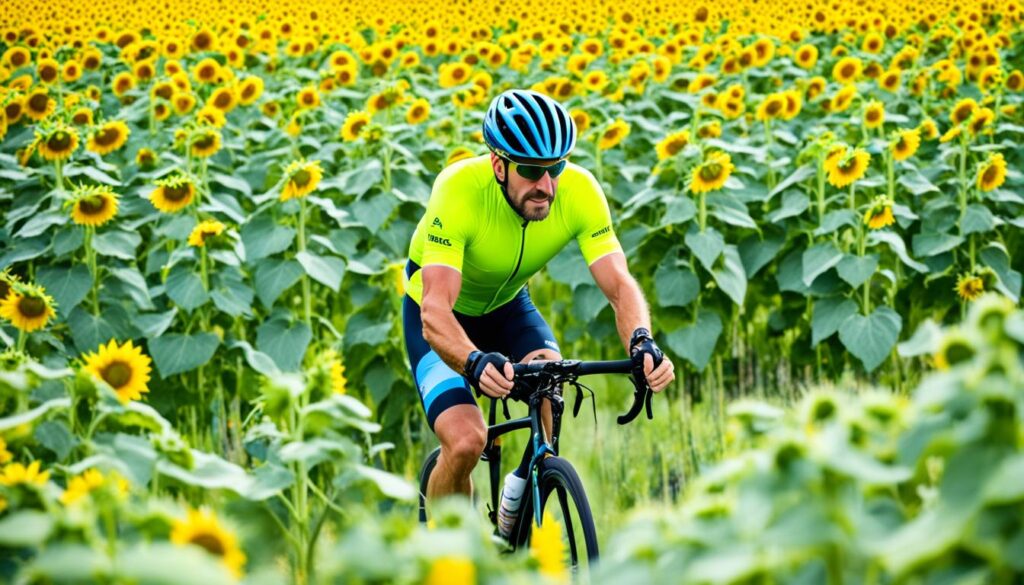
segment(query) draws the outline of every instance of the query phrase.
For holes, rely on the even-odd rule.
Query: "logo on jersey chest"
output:
[[[435,216],[432,223],[432,227],[436,227],[439,229],[443,229],[443,225],[439,218]]]

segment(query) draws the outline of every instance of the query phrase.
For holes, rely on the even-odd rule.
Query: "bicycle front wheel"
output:
[[[539,484],[541,516],[549,515],[543,521],[553,521],[560,532],[562,562],[575,574],[585,573],[588,567],[597,560],[599,555],[597,535],[588,499],[578,474],[568,461],[557,457],[547,457],[539,462],[538,478]],[[533,535],[534,508],[532,496],[525,504],[514,531],[516,548],[529,545]]]

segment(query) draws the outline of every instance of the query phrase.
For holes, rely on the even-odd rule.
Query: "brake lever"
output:
[[[646,413],[648,420],[653,420],[652,401],[653,396],[653,392],[649,385],[645,384],[645,407]]]
[[[634,385],[634,401],[628,412],[622,415],[618,416],[617,421],[621,426],[629,423],[637,417],[643,407],[645,402],[649,403],[649,390],[646,383],[638,382],[634,372],[634,376],[631,380]]]
[[[577,417],[582,405],[583,401],[583,394],[581,389],[578,384],[573,384],[575,388],[576,392],[572,411],[573,413],[573,418]]]

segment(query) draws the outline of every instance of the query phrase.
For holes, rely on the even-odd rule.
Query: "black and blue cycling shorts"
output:
[[[484,315],[470,316],[454,312],[456,318],[472,342],[483,352],[500,352],[514,363],[536,350],[547,349],[561,353],[551,329],[534,305],[525,286],[511,301]],[[406,294],[403,300],[403,325],[406,348],[412,372],[429,425],[432,430],[438,416],[447,409],[460,404],[477,404],[470,383],[462,374],[451,369],[428,344],[423,336],[420,306]],[[406,276],[410,276],[421,267],[410,261],[406,264]]]

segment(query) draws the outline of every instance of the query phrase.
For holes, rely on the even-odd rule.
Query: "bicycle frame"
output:
[[[556,455],[562,415],[564,411],[564,404],[559,393],[548,387],[543,387],[532,392],[527,402],[529,409],[528,416],[496,424],[498,399],[492,399],[488,419],[488,437],[482,458],[488,461],[489,468],[491,504],[490,518],[496,525],[500,494],[501,436],[514,431],[527,428],[531,428],[531,441],[527,446],[532,452],[529,468],[530,488],[533,496],[536,525],[541,525],[541,513],[538,474],[538,462],[547,454]],[[540,405],[546,400],[550,402],[552,410],[552,426],[550,443],[544,433]]]

